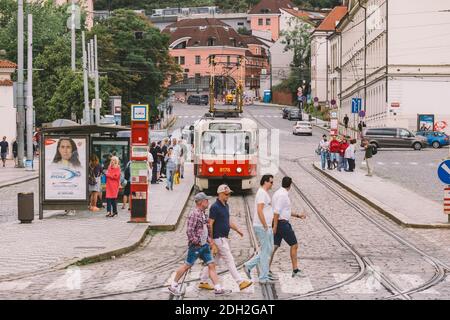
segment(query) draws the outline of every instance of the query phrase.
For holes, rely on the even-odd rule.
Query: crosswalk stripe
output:
[[[314,289],[309,278],[310,277],[298,277],[292,278],[291,273],[283,272],[285,273],[276,273],[279,278],[279,282],[281,287],[281,291],[284,293],[293,294],[304,294],[313,291]]]
[[[105,286],[105,290],[110,292],[115,291],[134,291],[136,288],[142,281],[145,277],[145,274],[141,272],[129,271],[121,271],[114,279],[112,282]]]
[[[411,274],[394,274],[389,276],[393,279],[396,283],[397,282],[400,287],[401,288],[406,291],[413,289],[421,285],[426,282],[426,281],[421,278],[420,276]],[[431,288],[426,290],[421,292],[421,293],[426,294],[441,294],[435,289]]]
[[[374,275],[370,275],[369,277],[365,277],[362,279],[352,282],[349,284],[342,287],[341,290],[342,290],[349,294],[371,294],[375,293],[383,288],[380,282]],[[344,274],[341,273],[337,274],[332,274],[337,283],[342,282],[350,278],[353,274]]]
[[[412,165],[416,165],[415,166],[419,164],[416,162],[411,162],[408,164]]]
[[[82,270],[78,267],[71,267],[67,269],[66,273],[58,278],[53,282],[43,289],[47,291],[58,289],[71,290],[78,290],[82,289],[82,283],[92,277],[94,273],[92,270],[84,269]]]

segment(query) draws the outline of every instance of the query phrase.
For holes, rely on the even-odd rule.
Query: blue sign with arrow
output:
[[[441,164],[438,169],[438,175],[440,180],[445,184],[450,185],[450,160],[447,160],[442,163]]]
[[[362,98],[352,98],[352,112],[353,114],[357,114],[361,111],[362,107]]]

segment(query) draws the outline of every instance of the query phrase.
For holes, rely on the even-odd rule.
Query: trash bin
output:
[[[34,219],[34,193],[19,193],[18,196],[18,218],[21,222],[22,223],[31,223]]]
[[[266,103],[270,103],[271,99],[271,91],[269,90],[264,90],[263,102]]]

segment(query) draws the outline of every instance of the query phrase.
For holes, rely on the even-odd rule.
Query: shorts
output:
[[[162,166],[161,162],[158,162],[157,165],[157,172],[161,172],[161,168]]]
[[[279,246],[281,245],[281,241],[284,239],[289,246],[292,246],[298,244],[297,239],[295,234],[290,223],[288,221],[280,220],[278,222],[276,235],[275,233],[274,238],[274,245]]]
[[[6,159],[7,155],[7,153],[1,153],[1,159],[4,160]]]
[[[198,246],[190,245],[188,249],[186,261],[185,260],[186,265],[193,266],[196,261],[198,258],[202,259],[205,264],[208,265],[214,262],[214,260],[212,256],[209,244],[206,244],[202,246]]]

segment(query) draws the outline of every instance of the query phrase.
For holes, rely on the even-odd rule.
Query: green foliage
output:
[[[169,53],[169,36],[160,33],[158,29],[154,28],[146,18],[136,15],[133,11],[120,9],[115,11],[111,18],[102,21],[95,25],[90,34],[97,34],[99,51],[99,71],[108,74],[109,94],[122,96],[122,100],[127,104],[123,113],[123,123],[128,124],[130,117],[130,104],[138,103],[156,104],[156,98],[166,93],[163,83],[172,76],[176,76],[181,71]]]
[[[245,27],[241,27],[239,28],[238,28],[237,32],[242,35],[251,35],[252,33],[253,32]]]

